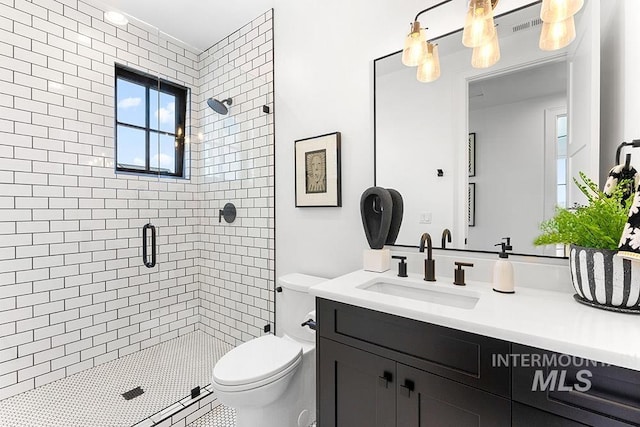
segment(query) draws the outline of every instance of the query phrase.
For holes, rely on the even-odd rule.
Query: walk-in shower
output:
[[[217,405],[209,385],[216,360],[236,345],[273,329],[273,181],[272,118],[240,113],[233,124],[204,104],[209,95],[223,93],[233,96],[238,112],[248,112],[272,101],[272,72],[255,75],[241,71],[240,52],[264,57],[266,70],[272,61],[272,10],[265,13],[226,38],[203,50],[192,47],[131,16],[119,26],[103,17],[110,8],[95,0],[5,4],[0,24],[7,36],[0,41],[0,312],[0,425],[4,427],[105,426],[151,425],[157,422],[185,425]],[[218,213],[228,201],[238,206],[236,222],[218,222]],[[253,89],[240,95],[240,84]],[[227,111],[230,98],[219,103]],[[240,31],[251,36],[237,40]]]

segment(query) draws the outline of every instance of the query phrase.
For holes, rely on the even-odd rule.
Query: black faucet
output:
[[[436,281],[435,274],[435,262],[432,256],[432,243],[431,236],[427,233],[423,233],[420,240],[419,252],[424,253],[425,247],[425,241],[427,246],[427,256],[425,260],[424,279],[426,281]]]
[[[445,228],[442,233],[441,242],[441,248],[446,248],[446,244],[447,242],[450,243],[452,242],[452,237],[451,233],[449,229]]]

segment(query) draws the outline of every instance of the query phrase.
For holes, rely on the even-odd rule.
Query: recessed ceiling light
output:
[[[122,26],[126,25],[128,24],[128,20],[122,13],[115,11],[107,11],[104,15],[106,20],[110,22],[115,25]]]

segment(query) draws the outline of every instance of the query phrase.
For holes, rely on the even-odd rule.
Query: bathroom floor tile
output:
[[[235,427],[236,422],[235,411],[231,408],[227,407],[223,405],[219,405],[210,412],[191,423],[186,427]]]
[[[187,426],[188,427],[235,427],[236,420],[235,417],[235,411],[231,408],[221,405],[220,405],[213,410]],[[314,422],[310,427],[316,427],[316,423]]]
[[[153,415],[187,396],[192,388],[209,384],[215,362],[233,347],[201,331],[191,333],[87,370],[13,397],[0,401],[0,427],[129,427]],[[122,394],[139,386],[145,393],[126,401]]]

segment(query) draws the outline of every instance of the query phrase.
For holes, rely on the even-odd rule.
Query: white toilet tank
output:
[[[281,276],[278,280],[276,286],[282,288],[282,292],[276,292],[276,335],[279,336],[287,335],[295,339],[312,342],[315,342],[315,332],[308,327],[302,327],[301,324],[308,319],[308,313],[315,310],[315,297],[308,293],[307,289],[328,279],[296,273]]]

